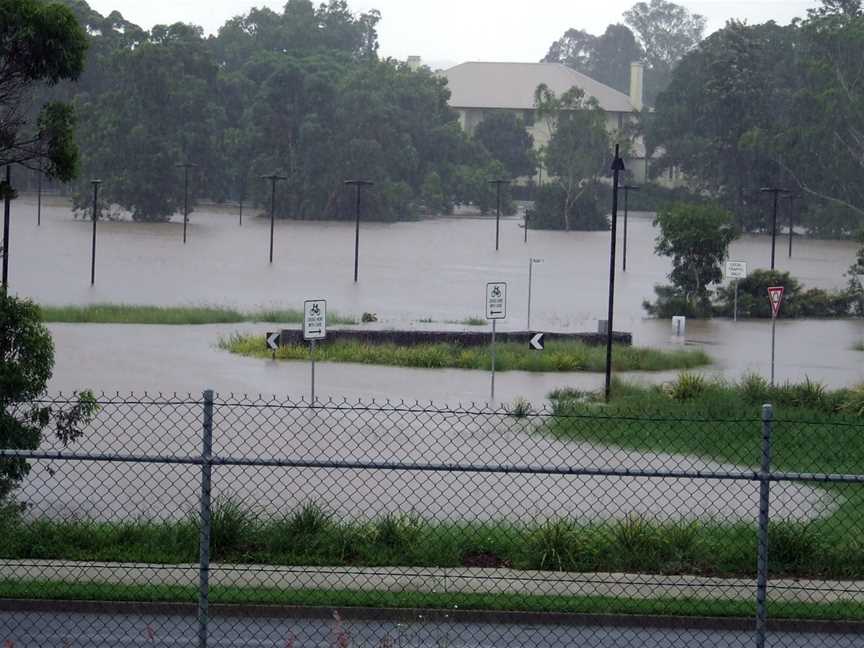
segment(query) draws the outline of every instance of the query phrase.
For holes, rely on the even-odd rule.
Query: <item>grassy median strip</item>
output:
[[[40,306],[44,321],[55,323],[93,323],[171,325],[194,325],[251,322],[290,324],[303,323],[303,311],[294,309],[262,309],[251,311],[245,311],[220,307],[198,306],[166,307],[142,305],[102,303],[83,306]],[[327,320],[333,324],[356,324],[356,320],[330,312]]]
[[[256,512],[230,500],[215,503],[212,534],[212,553],[214,562],[284,566],[428,567],[433,568],[488,567],[580,573],[690,574],[717,577],[753,577],[757,542],[754,525],[696,521],[659,523],[633,513],[618,521],[594,523],[565,519],[522,525],[499,523],[449,523],[428,521],[414,515],[388,515],[368,522],[339,520],[314,503],[282,514]],[[198,527],[193,518],[174,522],[95,522],[68,520],[25,520],[11,512],[0,527],[4,539],[0,559],[45,559],[162,564],[194,563],[197,559]],[[864,551],[859,536],[837,527],[791,523],[771,525],[772,577],[800,577],[844,579],[864,579]]]
[[[423,368],[452,368],[486,370],[491,369],[491,353],[488,346],[468,347],[452,344],[423,344],[408,346],[389,344],[366,344],[355,341],[338,341],[319,345],[316,351],[316,360],[323,361]],[[578,342],[549,341],[544,352],[529,351],[527,344],[508,343],[496,345],[496,368],[500,371],[514,370],[536,372],[599,372],[605,369],[605,347],[591,346]],[[613,367],[619,371],[659,371],[708,365],[713,360],[703,351],[698,349],[664,350],[618,345],[613,350]],[[234,334],[219,340],[219,347],[230,352],[251,357],[270,358],[272,353],[266,346],[263,336]],[[283,360],[308,360],[310,351],[308,345],[287,345],[276,351],[276,358]]]
[[[749,618],[755,615],[755,603],[751,601],[714,600],[695,597],[643,600],[620,597],[562,596],[546,596],[501,594],[386,592],[346,590],[297,590],[227,587],[214,586],[210,591],[210,603],[217,604],[280,605],[326,607],[361,607],[411,609],[516,611],[544,613],[659,615],[690,617],[728,617]],[[28,582],[0,580],[0,598],[13,599],[175,603],[194,604],[197,600],[197,589],[191,586],[129,585],[35,581]],[[769,616],[774,619],[843,620],[864,620],[864,605],[852,602],[819,603],[770,601]]]

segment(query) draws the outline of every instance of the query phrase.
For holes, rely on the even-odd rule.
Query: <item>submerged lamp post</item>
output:
[[[188,199],[189,179],[189,170],[197,165],[189,162],[174,165],[178,168],[184,168],[184,209],[183,232],[183,244],[185,244],[187,240],[187,230],[189,207]]]
[[[96,234],[98,215],[98,191],[101,180],[95,179],[91,181],[93,188],[92,222],[92,235],[91,258],[91,286],[95,285],[95,268],[96,246]]]
[[[361,191],[364,186],[369,187],[374,185],[374,182],[363,180],[348,180],[343,183],[347,186],[354,186],[356,195],[355,206],[355,235],[354,258],[354,283],[358,282],[359,258],[359,232],[361,201]]]
[[[622,269],[625,273],[627,269],[628,234],[629,195],[629,191],[638,191],[641,189],[637,186],[625,185],[620,188],[624,190],[624,223],[623,240]]]
[[[276,193],[276,182],[282,180],[287,180],[287,176],[283,176],[276,173],[261,177],[271,182],[271,200],[270,223],[269,259],[269,263],[273,264],[274,244],[274,236]]]
[[[5,176],[6,192],[4,199],[4,215],[3,238],[2,282],[4,292],[8,291],[8,263],[10,239],[11,189],[11,165],[7,163]]]
[[[771,229],[771,258],[770,269],[774,271],[775,267],[776,240],[777,228],[778,203],[779,195],[789,193],[787,190],[776,187],[762,187],[759,192],[773,194],[772,228]]]
[[[495,246],[497,252],[499,249],[500,224],[501,208],[501,186],[510,184],[510,180],[497,179],[490,181],[488,183],[496,186],[496,223]]]

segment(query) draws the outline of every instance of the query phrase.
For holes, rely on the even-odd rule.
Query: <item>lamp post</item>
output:
[[[621,187],[624,191],[624,221],[623,244],[623,253],[622,257],[623,265],[623,272],[626,272],[627,268],[628,235],[629,194],[630,191],[638,191],[641,189],[637,186],[625,185]]]
[[[2,282],[4,293],[8,290],[8,265],[10,238],[11,190],[11,164],[7,164],[5,177],[6,191],[4,198],[4,216],[3,239]]]
[[[184,168],[184,209],[183,232],[183,244],[186,244],[187,238],[187,233],[188,215],[189,211],[188,206],[189,170],[197,165],[189,162],[174,165],[178,168]]]
[[[795,209],[796,201],[801,197],[797,194],[791,193],[784,197],[789,201],[788,249],[788,258],[792,258],[793,237],[793,233],[795,221],[796,207]]]
[[[770,266],[771,270],[775,270],[776,239],[777,227],[778,201],[779,195],[782,194],[789,193],[787,190],[776,187],[762,187],[759,192],[773,194],[772,228],[771,231],[771,261]]]
[[[613,185],[611,231],[610,258],[610,270],[608,304],[607,331],[607,342],[605,376],[605,401],[609,402],[611,387],[612,350],[613,334],[614,298],[615,267],[617,224],[618,194],[619,189],[620,173],[626,170],[623,160],[620,156],[620,145],[616,144],[615,154],[611,168],[613,172]]]
[[[269,263],[273,264],[274,244],[275,211],[276,197],[276,182],[282,180],[287,180],[287,176],[283,176],[276,173],[261,177],[271,182],[271,201],[270,224],[269,258]]]
[[[358,283],[359,259],[359,233],[361,202],[361,191],[363,186],[373,186],[374,182],[363,180],[348,180],[343,183],[347,186],[354,186],[356,195],[355,206],[355,235],[354,258],[354,283]]]
[[[39,169],[37,173],[37,226],[41,226],[41,208],[42,196],[43,164],[40,158],[40,164]]]
[[[496,251],[499,251],[500,225],[500,220],[501,212],[500,208],[501,204],[501,186],[504,185],[510,184],[509,180],[498,179],[490,181],[488,183],[496,186],[496,224],[495,247]]]
[[[532,286],[533,284],[533,266],[543,262],[543,259],[535,258],[529,258],[528,298],[527,315],[527,331],[531,331],[530,321],[531,323]]]
[[[91,258],[91,286],[95,285],[95,268],[96,246],[96,234],[98,215],[97,205],[98,203],[98,191],[101,180],[95,179],[90,181],[93,187],[92,223],[92,235]]]

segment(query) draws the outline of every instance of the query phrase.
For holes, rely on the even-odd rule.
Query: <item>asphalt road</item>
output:
[[[586,626],[543,626],[428,622],[421,618],[412,623],[393,623],[382,621],[344,621],[309,619],[280,620],[240,618],[216,618],[211,622],[209,647],[265,647],[292,648],[309,647],[366,648],[494,648],[523,646],[535,648],[581,647],[604,648],[727,648],[756,646],[753,632]],[[4,648],[74,648],[86,646],[197,646],[197,629],[195,620],[187,617],[168,617],[28,613],[0,613],[0,639]],[[779,633],[770,636],[767,645],[771,648],[853,648],[864,646],[864,635],[790,634]]]

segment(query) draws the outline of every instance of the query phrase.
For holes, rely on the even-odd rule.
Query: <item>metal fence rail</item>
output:
[[[849,646],[864,646],[864,458],[848,440],[864,433],[864,424],[775,420],[770,404],[750,419],[668,419],[510,406],[493,409],[472,404],[450,408],[407,402],[291,402],[206,393],[201,396],[104,395],[81,437],[68,447],[47,436],[39,447],[0,449],[0,473],[24,459],[30,471],[0,505],[0,640],[7,646],[171,645],[226,646]],[[62,409],[76,398],[59,396],[44,403]],[[816,438],[837,440],[832,446],[808,446]]]

